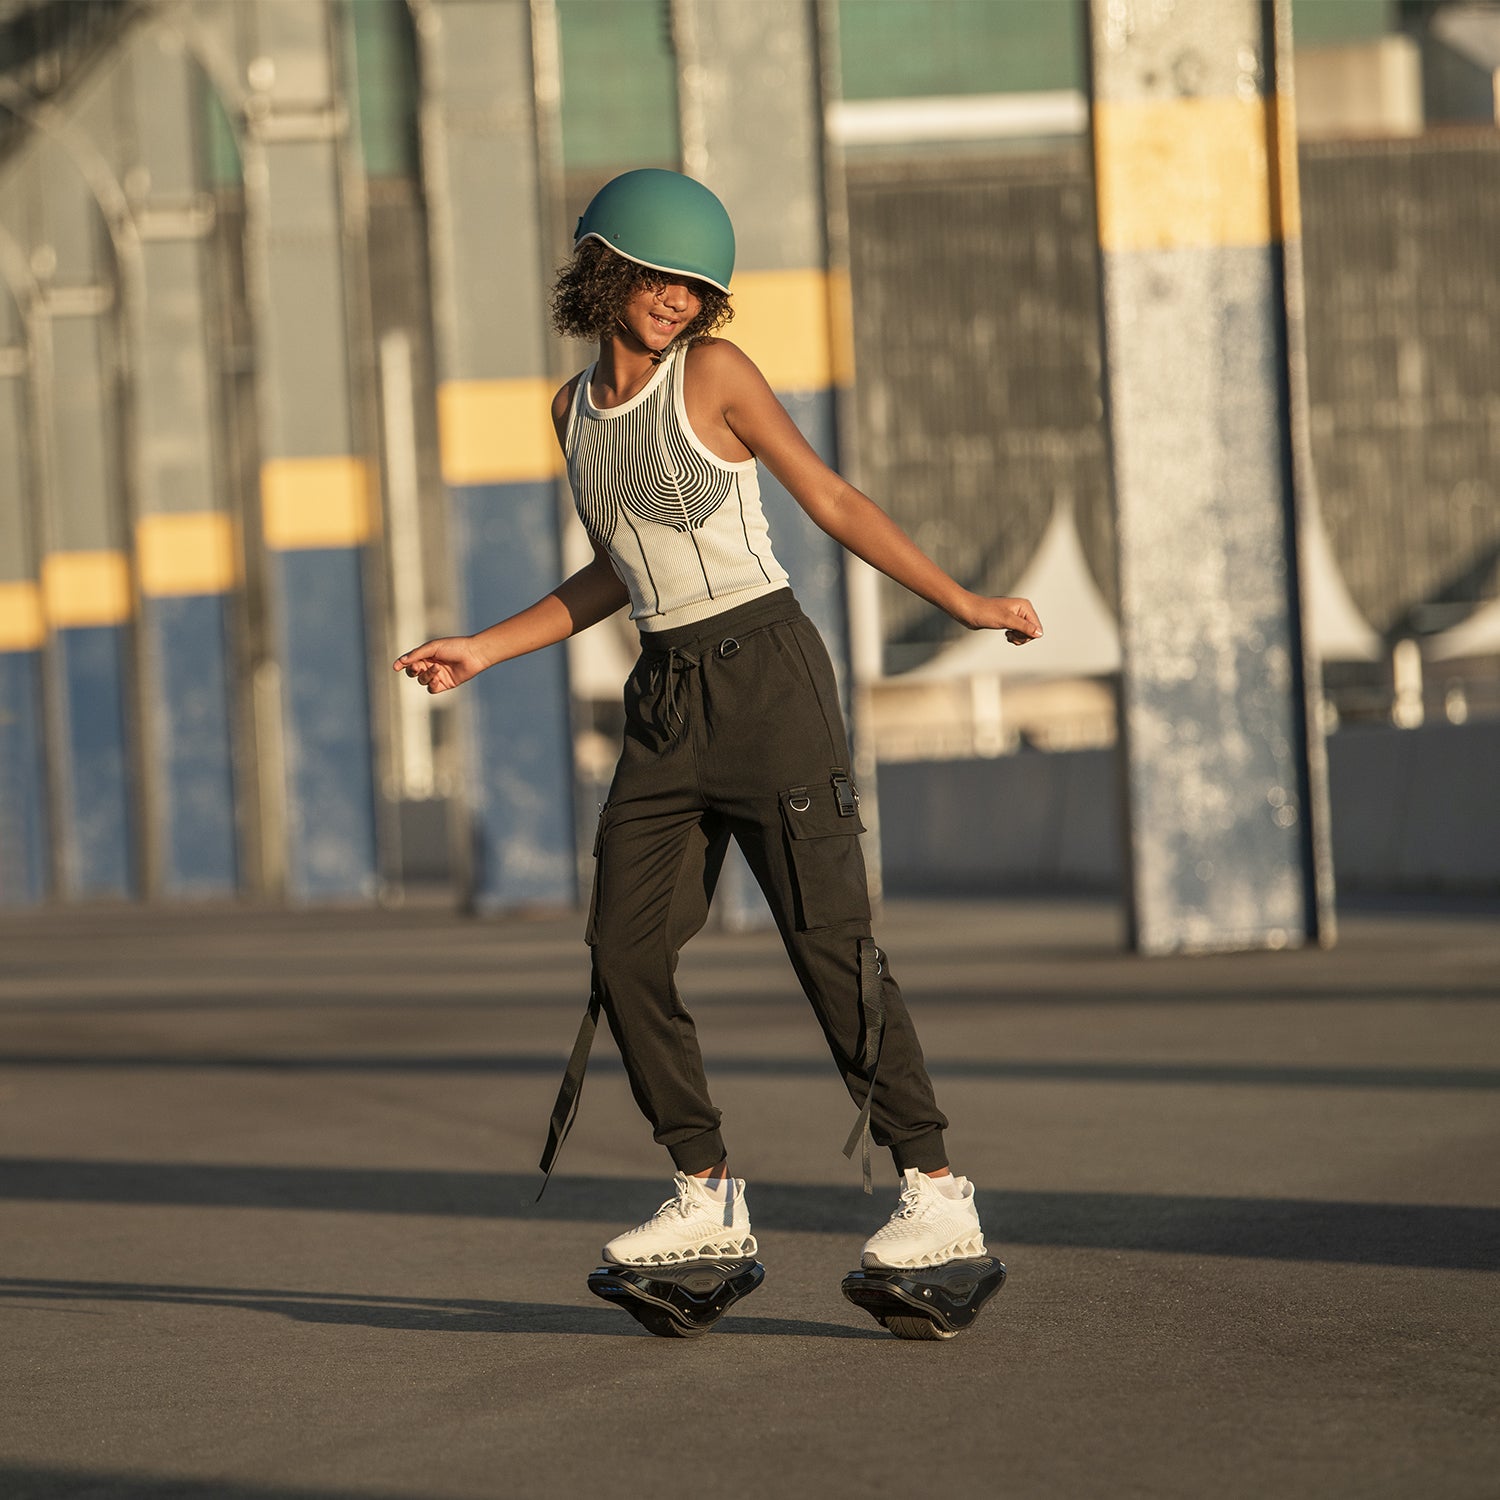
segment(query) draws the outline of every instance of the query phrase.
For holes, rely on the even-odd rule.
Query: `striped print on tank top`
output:
[[[672,349],[640,393],[615,408],[596,408],[589,393],[595,366],[582,374],[569,419],[566,444],[568,473],[580,519],[591,538],[608,553],[631,594],[633,618],[649,631],[689,623],[783,586],[788,576],[774,557],[760,501],[757,466],[753,458],[736,464],[713,455],[693,433],[686,415],[682,387],[686,348]]]

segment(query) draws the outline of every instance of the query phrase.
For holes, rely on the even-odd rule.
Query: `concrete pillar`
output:
[[[813,447],[831,464],[837,463],[834,386],[849,379],[846,275],[829,273],[825,220],[823,119],[818,8],[812,0],[760,0],[754,5],[721,4],[716,0],[672,0],[673,33],[678,56],[683,171],[709,185],[725,203],[736,227],[737,253],[732,288],[735,319],[725,333],[754,359]],[[776,548],[803,606],[827,639],[842,683],[848,680],[848,635],[841,548],[816,527],[767,472],[761,471],[764,501]]]
[[[9,231],[0,227],[0,907],[30,905],[44,898],[52,880],[42,681],[46,635],[39,583],[34,509],[32,404],[29,386],[33,368],[33,351],[27,321],[38,294],[23,249]],[[0,226],[13,221],[5,196],[0,192]]]
[[[327,0],[258,0],[254,6],[198,7],[207,22],[234,28],[234,44],[250,91],[246,100],[247,271],[253,316],[261,437],[258,543],[264,549],[262,587],[271,648],[258,669],[257,704],[262,716],[280,716],[280,735],[263,723],[262,741],[280,742],[283,766],[284,893],[294,901],[368,899],[379,890],[375,795],[375,761],[368,680],[373,646],[366,619],[366,549],[377,538],[379,509],[359,423],[346,267],[348,244],[341,195],[341,156],[348,109],[336,82],[333,13]]]
[[[682,169],[721,196],[736,230],[736,264],[731,286],[735,316],[724,336],[740,345],[759,367],[812,446],[832,466],[838,463],[836,386],[851,378],[847,272],[830,272],[826,226],[823,82],[817,0],[760,0],[754,5],[721,4],[716,0],[672,0],[673,37],[677,54]],[[803,607],[822,633],[832,656],[846,711],[851,705],[852,683],[844,550],[815,525],[765,469],[761,470],[763,502],[776,552]],[[759,925],[769,919],[737,855],[726,864],[720,888],[719,909],[731,926]]]
[[[141,239],[141,304],[132,329],[131,408],[136,499],[134,533],[140,621],[143,776],[149,788],[152,893],[171,897],[232,895],[240,885],[231,732],[232,659],[229,613],[239,579],[237,530],[215,451],[215,392],[207,345],[211,324],[207,304],[206,240],[213,227],[213,206],[200,179],[198,76],[179,37],[164,28],[147,28],[131,36],[123,63],[129,131],[121,132],[123,180]]]
[[[551,424],[547,298],[550,285],[552,166],[538,145],[555,139],[556,76],[544,63],[556,53],[555,16],[548,0],[423,0],[413,6],[421,52],[423,168],[429,214],[438,357],[440,443],[457,574],[458,628],[472,632],[526,606],[561,581],[562,566],[557,483],[562,463]],[[575,901],[577,892],[573,826],[573,764],[566,653],[560,649],[534,654],[487,673],[454,697],[452,711],[464,715],[467,882],[472,905],[487,911]]]
[[[350,6],[355,74],[350,92],[357,108],[360,175],[366,187],[369,346],[375,357],[374,385],[378,390],[385,549],[385,634],[375,681],[376,720],[388,735],[383,786],[392,817],[385,847],[398,858],[405,879],[433,879],[451,871],[455,788],[452,701],[428,696],[384,666],[413,643],[453,630],[448,509],[438,454],[431,283],[418,142],[418,62],[413,18],[406,4]]]
[[[1162,6],[1150,0],[1093,0],[1090,11],[1095,167],[1101,252],[1106,389],[1118,534],[1123,659],[1122,724],[1127,767],[1133,940],[1143,952],[1291,946],[1333,937],[1321,737],[1313,713],[1318,665],[1305,657],[1298,573],[1296,480],[1306,454],[1289,12],[1283,0],[1197,0],[1192,6]]]
[[[32,412],[25,478],[35,524],[25,542],[36,553],[45,644],[34,642],[35,620],[26,621],[25,591],[11,593],[12,605],[21,600],[21,644],[41,645],[46,657],[43,686],[53,854],[53,890],[70,897],[125,896],[136,891],[138,850],[131,784],[131,626],[134,602],[128,546],[117,401],[121,360],[116,321],[119,284],[111,234],[97,191],[55,110],[37,108],[8,94],[6,103],[33,127],[0,171],[0,228],[19,247],[36,279],[30,358]]]

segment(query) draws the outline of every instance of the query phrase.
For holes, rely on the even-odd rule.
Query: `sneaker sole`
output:
[[[982,1232],[954,1242],[941,1250],[928,1252],[919,1257],[901,1260],[887,1260],[881,1258],[879,1252],[866,1251],[862,1254],[861,1265],[868,1268],[895,1270],[912,1270],[934,1268],[953,1260],[988,1256]]]
[[[662,1266],[677,1266],[700,1260],[737,1259],[753,1258],[758,1253],[758,1242],[753,1234],[737,1240],[729,1239],[704,1242],[695,1248],[676,1251],[659,1252],[643,1258],[623,1259],[611,1253],[607,1245],[602,1253],[605,1262],[618,1265],[643,1267]]]

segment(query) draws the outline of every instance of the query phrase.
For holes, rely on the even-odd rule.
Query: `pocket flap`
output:
[[[829,781],[819,785],[793,787],[779,793],[783,824],[792,839],[804,839],[859,835],[865,831],[857,810],[847,814],[841,811],[838,793]]]

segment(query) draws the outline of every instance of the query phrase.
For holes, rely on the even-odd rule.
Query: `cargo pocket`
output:
[[[601,808],[593,848],[595,866],[585,932],[585,943],[591,947],[596,943],[600,879],[599,861],[611,814],[611,805],[606,802]]]
[[[855,808],[857,797],[849,780],[837,772],[835,780],[820,785],[795,787],[780,793],[780,805],[795,899],[798,930],[804,931],[848,922],[868,921],[870,914],[866,872],[858,836],[865,831]]]

